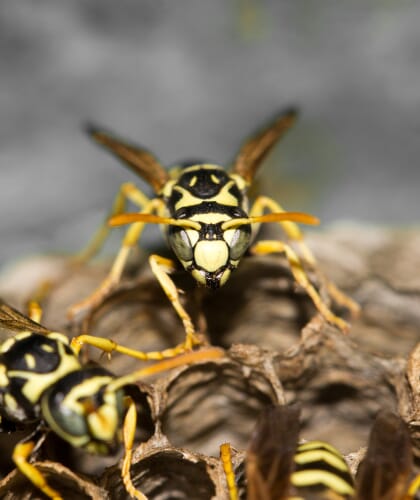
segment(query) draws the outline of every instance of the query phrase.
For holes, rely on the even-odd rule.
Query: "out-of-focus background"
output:
[[[302,110],[299,122],[272,154],[260,175],[260,189],[279,200],[289,210],[308,210],[321,217],[324,225],[341,220],[380,224],[417,224],[420,219],[420,169],[417,164],[420,154],[420,4],[414,0],[354,0],[350,2],[303,0],[213,0],[209,1],[131,0],[3,0],[0,9],[0,265],[28,254],[51,251],[76,251],[84,244],[105,215],[120,184],[136,177],[84,137],[81,124],[90,119],[153,150],[166,165],[181,159],[200,157],[224,164],[232,158],[244,138],[280,109],[296,104]]]

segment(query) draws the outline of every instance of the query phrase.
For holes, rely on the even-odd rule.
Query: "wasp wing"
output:
[[[19,332],[28,331],[37,333],[46,334],[50,333],[50,330],[37,323],[10,306],[7,303],[0,299],[0,329],[7,330],[15,332]]]
[[[409,431],[404,421],[394,413],[387,411],[382,411],[377,416],[372,428],[366,455],[359,467],[356,479],[357,491],[359,500],[396,500],[404,498],[407,488],[407,484],[412,468],[412,452]]]
[[[287,130],[292,126],[296,119],[298,112],[294,109],[289,109],[278,116],[267,126],[266,126],[245,142],[238,153],[233,164],[233,172],[238,174],[249,183],[252,182],[260,165],[270,151]]]
[[[287,498],[290,485],[290,476],[294,465],[293,460],[296,449],[300,426],[299,421],[300,409],[296,406],[275,406],[267,408],[263,411],[254,430],[247,452],[246,465],[248,500],[279,500]]]
[[[86,129],[87,133],[97,142],[113,153],[117,158],[121,160],[133,171],[151,185],[156,193],[160,191],[169,179],[169,174],[153,154],[141,147],[129,143],[122,140],[110,133],[92,124],[87,124]]]

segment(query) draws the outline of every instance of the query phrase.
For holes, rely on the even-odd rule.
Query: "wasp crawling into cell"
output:
[[[418,500],[420,493],[420,474],[411,481],[413,460],[410,437],[406,423],[393,412],[383,411],[378,414],[371,431],[367,452],[354,478],[343,456],[330,444],[320,441],[310,441],[298,445],[299,431],[299,410],[296,405],[269,407],[263,411],[254,430],[246,455],[246,487],[248,500],[414,500]],[[231,446],[226,442],[220,448],[221,459],[226,479],[230,500],[239,500],[239,494],[232,462]]]
[[[131,249],[137,244],[146,223],[160,224],[164,227],[169,245],[182,267],[192,275],[199,285],[214,289],[225,284],[233,270],[237,268],[242,257],[247,254],[259,254],[282,253],[286,256],[295,280],[308,293],[317,309],[326,319],[345,332],[348,328],[346,321],[334,314],[308,277],[305,266],[318,273],[318,265],[312,253],[305,243],[297,223],[317,224],[319,220],[308,214],[297,212],[287,212],[274,200],[265,196],[259,196],[250,207],[247,193],[262,162],[276,143],[295,121],[296,111],[290,110],[281,114],[271,123],[244,143],[233,162],[232,168],[228,171],[221,166],[207,163],[191,163],[166,170],[153,154],[142,148],[129,144],[98,128],[90,127],[88,131],[94,140],[109,150],[153,187],[156,197],[149,199],[131,183],[123,184],[116,198],[107,223],[101,227],[86,250],[79,256],[81,260],[87,260],[99,251],[107,236],[110,226],[129,225],[120,250],[107,277],[93,294],[71,307],[68,315],[72,317],[97,305],[119,283]],[[175,261],[151,254],[149,260],[152,270],[182,321],[186,332],[184,346],[187,350],[199,343],[192,320],[180,302],[179,292],[169,275],[178,267]],[[253,242],[261,223],[280,223],[290,242],[271,240]],[[324,279],[330,298],[356,315],[360,307],[330,282]],[[124,213],[127,199],[139,207],[139,213]]]
[[[198,361],[222,357],[223,350],[211,348],[184,354],[151,365],[124,376],[117,377],[99,365],[80,363],[77,351],[83,343],[88,342],[100,348],[102,344],[108,352],[117,351],[143,358],[131,350],[99,338],[81,337],[71,346],[67,337],[61,333],[50,331],[37,322],[41,316],[40,308],[30,307],[30,317],[25,316],[2,301],[0,307],[0,327],[12,335],[0,345],[0,431],[11,431],[13,427],[24,428],[34,424],[36,429],[15,446],[12,458],[19,470],[40,490],[48,497],[57,500],[62,498],[59,492],[49,485],[45,477],[36,466],[28,461],[42,444],[44,438],[50,430],[74,447],[82,448],[91,453],[108,454],[114,453],[123,432],[125,453],[121,473],[126,490],[133,497],[144,500],[145,496],[134,487],[130,475],[130,468],[137,421],[136,404],[129,394],[128,388],[146,377],[180,366]]]

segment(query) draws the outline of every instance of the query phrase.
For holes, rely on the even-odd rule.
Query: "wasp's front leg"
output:
[[[284,253],[287,259],[294,277],[297,283],[302,286],[311,298],[315,306],[325,319],[336,326],[345,333],[349,330],[349,326],[347,322],[335,315],[324,302],[312,284],[311,284],[307,275],[303,268],[299,258],[295,251],[290,246],[283,242],[276,240],[258,241],[250,250],[253,254],[261,255],[275,253]]]
[[[317,273],[325,284],[329,294],[334,301],[339,305],[348,309],[355,318],[360,312],[360,306],[355,301],[338,289],[338,287],[322,274],[320,272],[318,262],[310,249],[304,241],[304,237],[298,225],[291,221],[282,221],[277,223],[279,223],[289,239],[296,245],[305,262]],[[250,216],[258,216],[263,214],[266,209],[272,212],[285,212],[280,204],[271,198],[264,196],[260,196],[255,201],[250,212]]]
[[[227,485],[229,496],[229,500],[238,500],[239,496],[237,487],[236,483],[235,474],[233,469],[232,460],[231,446],[229,443],[225,443],[220,446],[220,457]]]
[[[146,496],[136,489],[132,481],[130,472],[132,457],[135,434],[137,423],[137,410],[134,401],[128,395],[124,401],[125,405],[128,407],[123,426],[123,434],[124,448],[125,452],[121,472],[122,481],[129,495],[140,500],[147,500]]]
[[[194,326],[191,318],[180,302],[179,293],[174,283],[168,274],[172,272],[177,268],[172,260],[156,255],[151,255],[149,258],[149,262],[152,270],[159,282],[163,290],[171,302],[175,310],[182,321],[186,334],[185,342],[182,345],[185,350],[190,350],[195,346],[203,343],[199,340],[196,335]]]
[[[68,314],[69,319],[72,319],[79,314],[88,311],[92,309],[102,302],[105,297],[114,289],[119,282],[132,249],[136,246],[142,234],[146,222],[134,222],[129,227],[123,240],[122,245],[115,259],[108,275],[94,292],[86,298],[70,307]],[[145,214],[157,213],[163,209],[163,202],[158,197],[149,201],[140,213]]]

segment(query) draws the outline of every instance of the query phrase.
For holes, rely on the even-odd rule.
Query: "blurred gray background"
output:
[[[416,225],[420,219],[419,193],[420,121],[420,2],[413,0],[353,0],[348,2],[309,0],[164,0],[2,0],[0,8],[0,185],[0,265],[29,254],[50,251],[74,252],[84,244],[105,215],[120,184],[129,180],[145,185],[83,136],[82,123],[90,119],[153,150],[166,165],[186,157],[199,157],[227,164],[245,137],[280,109],[296,104],[302,112],[298,123],[270,157],[260,176],[260,189],[279,200],[289,210],[308,210],[321,217],[324,224],[345,220],[379,224]]]

